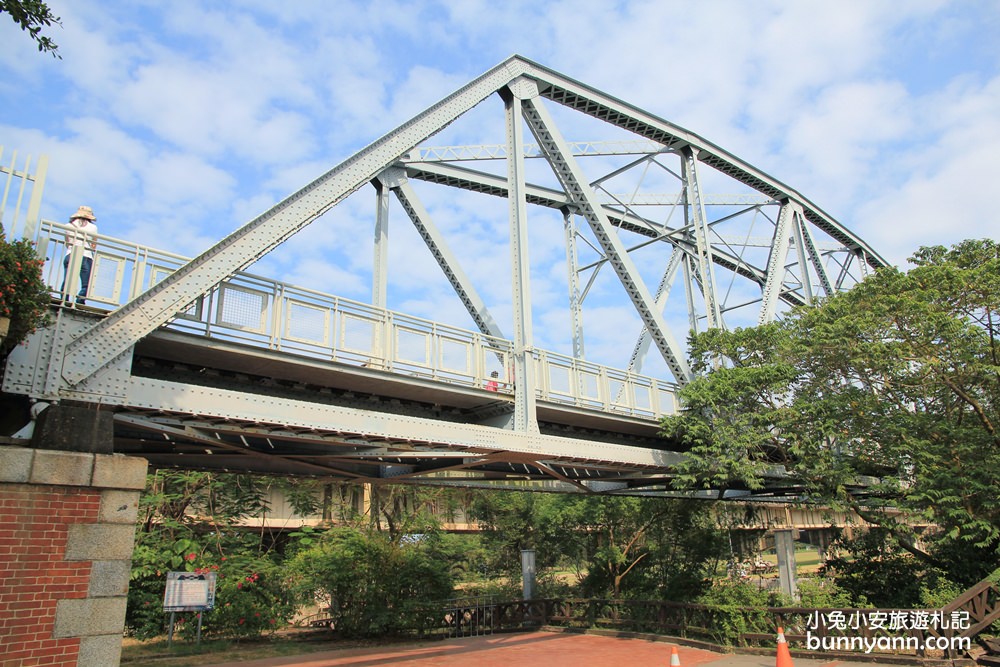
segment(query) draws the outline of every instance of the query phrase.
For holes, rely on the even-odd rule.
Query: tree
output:
[[[7,13],[23,30],[28,32],[31,39],[36,41],[39,52],[47,52],[57,58],[62,58],[57,52],[58,47],[49,37],[40,34],[43,28],[61,24],[61,19],[53,14],[47,4],[39,0],[0,0],[0,13]]]
[[[927,566],[940,568],[953,580],[967,585],[990,573],[1000,558],[1000,379],[1000,245],[991,240],[970,240],[952,247],[923,248],[914,255],[909,272],[883,268],[850,291],[829,298],[817,306],[795,309],[781,322],[751,329],[709,332],[692,337],[693,366],[700,376],[681,391],[682,414],[665,419],[663,431],[691,453],[677,482],[684,488],[739,486],[760,489],[763,474],[774,465],[784,465],[792,483],[802,485],[807,498],[856,510],[862,517],[882,527]],[[919,546],[911,527],[921,523],[937,528],[922,535],[926,548]]]
[[[715,527],[710,503],[653,498],[566,494],[486,492],[478,498],[474,511],[483,528],[483,540],[488,552],[494,554],[496,570],[507,575],[511,581],[520,582],[520,549],[535,549],[541,590],[548,587],[547,577],[557,566],[573,570],[585,595],[635,598],[658,597],[676,600],[691,599],[700,593],[724,546],[724,534]]]
[[[587,573],[582,583],[584,595],[633,598],[687,600],[695,598],[707,585],[726,544],[724,534],[715,526],[711,503],[659,498],[619,497],[565,495],[558,498],[562,523],[560,532],[566,544],[577,543],[578,570]]]
[[[536,553],[536,574],[540,590],[544,588],[549,574],[568,555],[578,548],[572,531],[567,531],[558,505],[559,495],[534,492],[483,491],[475,494],[470,510],[471,517],[480,523],[482,530],[482,543],[489,557],[485,566],[491,575],[501,575],[509,583],[508,592],[512,593],[521,586],[521,550],[534,549]]]

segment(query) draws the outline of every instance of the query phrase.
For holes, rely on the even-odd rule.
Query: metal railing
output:
[[[957,657],[959,652],[944,645],[971,645],[971,639],[986,627],[975,623],[963,631],[934,629],[931,618],[948,618],[947,609],[843,609],[724,606],[654,600],[620,600],[573,598],[558,598],[489,602],[461,607],[434,605],[422,627],[412,629],[416,634],[456,636],[455,618],[462,618],[481,626],[480,633],[512,632],[547,627],[609,630],[683,638],[721,647],[774,647],[779,627],[793,648],[807,647],[809,634],[830,646],[843,648],[822,648],[826,655],[892,654],[898,657],[920,658],[934,656]],[[891,628],[887,621],[893,614],[928,620],[924,627]],[[849,620],[843,627],[818,627],[815,619],[834,616]],[[935,637],[967,637],[966,642],[934,642]],[[831,641],[856,638],[864,641]]]
[[[48,164],[48,157],[41,154],[33,164],[31,154],[19,159],[18,150],[5,150],[4,145],[0,144],[0,226],[8,240],[19,238],[34,239],[37,233],[37,225]]]
[[[449,637],[483,636],[497,631],[498,623],[494,617],[497,607],[496,599],[489,596],[474,596],[447,600],[439,604],[441,609],[439,622]]]
[[[169,329],[280,352],[298,357],[336,362],[462,386],[485,389],[496,371],[498,394],[512,394],[512,341],[498,338],[239,271],[202,296],[165,326]],[[653,420],[675,412],[675,384],[547,351],[535,350],[532,356],[538,380],[536,399],[541,401]],[[114,310],[144,292],[189,261],[186,257],[106,236],[99,236],[86,301],[88,307]],[[43,219],[37,241],[40,256],[45,257],[44,278],[56,298],[73,307],[71,295],[77,293],[81,248],[70,248],[69,271],[63,270],[68,226]],[[72,277],[63,288],[64,274]]]

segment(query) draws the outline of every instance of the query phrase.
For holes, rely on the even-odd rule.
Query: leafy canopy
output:
[[[698,377],[680,392],[685,411],[665,420],[663,432],[691,452],[676,483],[682,488],[760,488],[774,466],[783,466],[808,497],[831,505],[851,507],[866,519],[889,529],[910,552],[947,571],[958,581],[973,581],[985,575],[1000,555],[1000,359],[1000,245],[991,240],[969,240],[951,247],[924,247],[913,256],[910,271],[883,268],[848,292],[831,297],[817,306],[796,308],[782,322],[734,331],[713,330],[693,337],[691,348]],[[927,549],[918,549],[911,525],[928,524],[939,529]]]
[[[58,46],[47,36],[41,35],[42,28],[61,24],[58,16],[53,15],[48,5],[40,0],[0,0],[0,13],[7,13],[22,30],[28,32],[31,39],[36,41],[39,52],[47,52],[57,58],[62,58],[57,52]]]

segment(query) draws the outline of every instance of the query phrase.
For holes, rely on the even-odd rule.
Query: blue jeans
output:
[[[91,274],[93,263],[93,258],[85,256],[81,258],[80,276],[81,286],[76,299],[76,303],[81,304],[85,304],[85,297],[87,296]],[[68,278],[68,270],[70,259],[70,255],[66,255],[64,259],[64,278],[61,293],[66,294]]]

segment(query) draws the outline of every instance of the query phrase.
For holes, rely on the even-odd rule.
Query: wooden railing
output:
[[[969,589],[944,608],[946,613],[959,612],[968,612],[973,623],[963,636],[975,636],[1000,619],[1000,589],[988,579],[985,579]]]
[[[836,652],[859,652],[890,653],[915,657],[934,655],[953,658],[957,656],[955,637],[973,638],[1000,618],[1000,590],[988,582],[980,582],[943,609],[833,609],[785,607],[753,608],[682,603],[663,601],[562,598],[525,600],[438,606],[427,615],[429,623],[421,630],[423,634],[459,635],[517,631],[545,626],[612,629],[693,639],[728,646],[774,646],[777,628],[782,627],[791,648],[817,649],[820,643]]]

